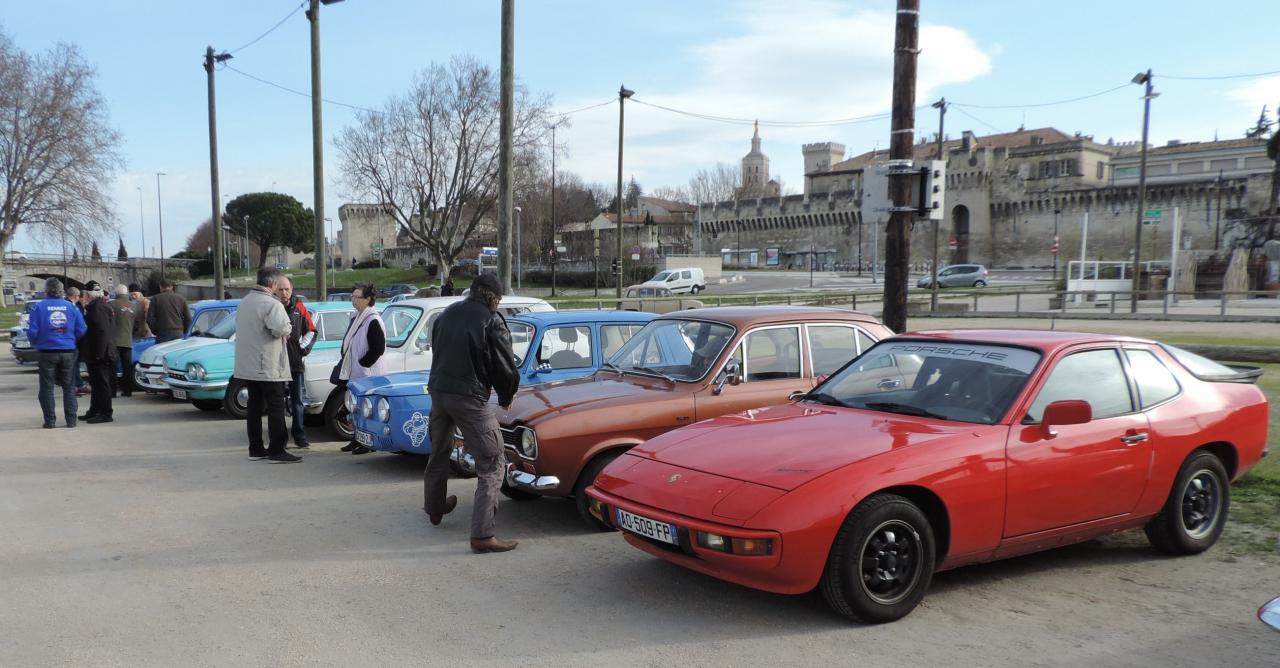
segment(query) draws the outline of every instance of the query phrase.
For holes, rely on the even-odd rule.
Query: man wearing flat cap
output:
[[[509,330],[498,308],[503,292],[500,282],[491,274],[483,274],[474,281],[466,298],[447,307],[431,326],[433,357],[429,385],[432,406],[429,422],[432,451],[424,476],[424,509],[434,526],[457,505],[457,496],[446,496],[454,429],[461,433],[469,454],[474,458],[477,478],[471,525],[471,549],[476,553],[508,551],[516,547],[516,541],[501,540],[494,535],[495,520],[500,490],[505,472],[505,459],[498,420],[489,399],[491,392],[496,392],[499,406],[509,407],[519,382]]]

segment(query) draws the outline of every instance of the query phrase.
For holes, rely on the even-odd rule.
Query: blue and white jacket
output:
[[[39,351],[61,351],[72,352],[76,350],[78,341],[88,330],[83,316],[75,304],[62,298],[46,298],[38,303],[30,313],[27,331],[28,338],[33,348]]]

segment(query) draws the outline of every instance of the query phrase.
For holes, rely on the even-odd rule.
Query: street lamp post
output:
[[[323,265],[327,249],[320,243],[324,238],[324,192],[322,110],[320,42],[320,6],[342,1],[340,0],[310,0],[309,9],[305,12],[310,25],[311,109],[312,125],[313,179],[313,206],[314,218],[312,234],[317,243],[315,275],[317,301],[324,301],[327,297],[326,273]]]
[[[1055,208],[1054,212],[1053,259],[1053,277],[1056,282],[1058,269],[1058,257],[1060,253],[1059,245],[1059,217],[1062,209]]]
[[[160,271],[162,281],[165,277],[165,258],[163,236],[162,201],[161,198],[160,177],[167,174],[163,172],[156,172],[157,192],[157,212],[160,241]]]
[[[1146,203],[1146,178],[1150,108],[1151,100],[1160,95],[1153,92],[1152,71],[1148,70],[1133,77],[1132,83],[1145,85],[1143,122],[1138,192],[1137,220],[1135,226],[1135,239],[1133,261],[1133,272],[1131,292],[1131,313],[1136,313],[1138,295],[1140,287],[1141,249],[1142,230]]]
[[[139,197],[140,232],[141,236],[141,251],[142,257],[145,257],[146,250],[145,237],[144,206],[143,208],[143,195],[141,186],[137,186],[137,189]]]
[[[625,100],[633,96],[635,92],[620,85],[619,92],[618,164],[617,169],[617,233],[616,244],[617,266],[618,273],[616,277],[616,299],[621,300],[623,292],[624,261],[623,256],[623,212],[624,208],[623,179],[623,156],[624,114]],[[621,301],[616,305],[621,309]]]

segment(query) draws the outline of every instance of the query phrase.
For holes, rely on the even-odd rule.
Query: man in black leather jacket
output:
[[[435,525],[456,506],[457,496],[446,496],[454,429],[461,432],[468,452],[475,460],[477,481],[471,526],[471,549],[477,553],[510,551],[516,547],[517,542],[498,539],[494,534],[494,520],[505,469],[505,460],[499,423],[489,399],[491,392],[497,392],[499,406],[510,406],[519,382],[508,327],[498,308],[502,293],[501,284],[492,274],[483,274],[475,280],[467,298],[446,308],[431,326],[433,356],[429,384],[432,406],[429,424],[432,451],[424,476],[424,510]]]

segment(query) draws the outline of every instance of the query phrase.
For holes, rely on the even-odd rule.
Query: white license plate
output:
[[[161,385],[163,376],[157,375],[150,375],[149,373],[146,377],[149,382],[153,385]]]
[[[679,545],[676,526],[665,522],[661,522],[634,514],[619,508],[615,508],[616,523],[620,528],[655,540],[673,545]]]
[[[187,391],[180,389],[172,389],[171,391],[173,398],[183,400],[187,399]]]
[[[373,434],[357,430],[355,433],[355,439],[360,445],[367,446],[372,446],[373,442]]]

